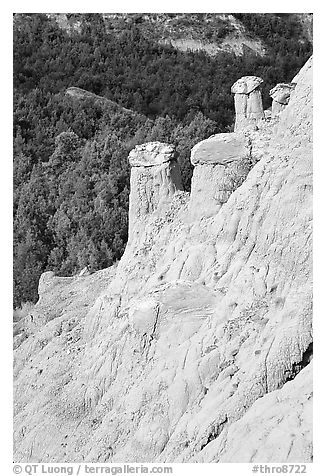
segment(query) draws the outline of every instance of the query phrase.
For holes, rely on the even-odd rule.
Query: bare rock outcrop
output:
[[[235,133],[224,133],[215,135],[195,145],[191,152],[191,163],[195,166],[192,179],[190,201],[189,207],[192,219],[212,216],[216,214],[224,203],[226,203],[231,194],[245,179],[252,165],[250,138],[242,134],[233,132]]]
[[[136,229],[143,226],[142,220],[159,209],[165,204],[170,201],[177,190],[182,190],[181,176],[179,166],[176,159],[175,148],[171,145],[158,142],[152,142],[136,146],[129,154],[129,162],[131,166],[129,213],[129,239],[131,239]]]
[[[58,278],[48,275],[42,280],[42,297],[33,312],[33,331],[15,350],[15,462],[239,462],[300,463],[312,461],[311,418],[312,384],[312,275],[312,63],[308,62],[296,78],[296,87],[285,110],[277,118],[260,125],[259,130],[241,134],[217,135],[193,149],[195,173],[191,197],[180,191],[171,171],[174,160],[170,147],[140,148],[140,154],[132,159],[132,178],[141,231],[132,236],[121,260],[110,277],[93,274],[84,278]],[[232,192],[220,207],[213,203],[214,187],[218,192],[224,172],[246,159],[248,146],[251,154],[259,156],[241,185]],[[217,210],[191,221],[197,198],[204,214],[205,182],[199,178],[214,176],[207,193]],[[154,188],[154,174],[164,166],[164,179]],[[145,186],[145,207],[141,206],[139,182]],[[141,173],[149,174],[142,181]]]
[[[272,105],[272,117],[277,116],[285,107],[288,103],[291,95],[295,87],[295,83],[278,83],[275,87],[271,89],[269,93],[273,100]]]
[[[235,82],[231,88],[231,92],[234,94],[235,110],[236,111],[235,132],[245,129],[254,128],[258,121],[264,118],[264,113],[260,88],[260,86],[263,82],[263,79],[255,76],[244,76]]]
[[[296,84],[306,82],[311,82],[312,78],[313,57],[313,54],[307,61],[305,64],[297,74],[292,80],[291,83]]]

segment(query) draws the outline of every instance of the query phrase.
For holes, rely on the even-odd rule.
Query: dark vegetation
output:
[[[241,58],[227,52],[213,58],[203,53],[182,53],[168,46],[158,46],[136,20],[126,24],[119,34],[106,29],[102,17],[97,14],[82,15],[81,31],[66,32],[43,14],[18,14],[14,20],[14,304],[37,300],[37,282],[42,271],[52,269],[60,275],[73,274],[87,265],[93,270],[109,266],[122,255],[127,238],[129,170],[127,160],[128,153],[137,144],[152,140],[174,143],[179,153],[184,183],[189,191],[192,170],[189,161],[191,146],[214,133],[231,130],[234,113],[230,87],[243,74],[257,74],[265,79],[263,95],[265,107],[271,106],[267,91],[278,82],[290,80],[311,54],[311,44],[302,35],[301,26],[289,16],[236,14],[254,36],[260,36],[268,47],[267,56],[261,57],[249,52]],[[80,87],[117,103],[130,111],[109,102],[88,98],[81,100],[65,96],[65,90],[71,86]]]
[[[143,35],[146,28],[145,33],[152,39],[177,39],[192,38],[198,40],[220,43],[228,34],[233,32],[234,29],[230,23],[219,15],[207,13],[170,13],[142,14],[139,13],[135,14],[128,14],[127,18],[122,14],[118,15],[113,19],[106,19],[107,27],[119,34],[123,28],[126,22],[142,26]]]

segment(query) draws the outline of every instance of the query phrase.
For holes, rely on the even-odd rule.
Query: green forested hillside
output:
[[[71,275],[87,265],[94,270],[108,266],[122,255],[127,238],[127,225],[129,182],[128,153],[137,144],[152,140],[174,143],[180,155],[184,186],[189,190],[191,175],[189,159],[191,146],[214,133],[231,130],[234,113],[230,87],[241,75],[254,74],[264,78],[264,103],[267,108],[270,104],[268,90],[278,82],[290,80],[311,54],[312,44],[303,36],[301,24],[291,17],[271,15],[237,14],[248,30],[265,41],[267,53],[263,58],[250,53],[240,57],[226,52],[212,58],[202,52],[183,53],[170,47],[156,44],[136,21],[126,24],[119,34],[106,30],[101,14],[78,15],[82,21],[80,31],[67,32],[43,14],[19,14],[14,18],[14,305],[37,298],[37,285],[40,273],[49,268],[62,275]],[[64,94],[70,86],[82,88],[118,103],[114,108],[112,102],[95,100],[91,97],[77,100]]]

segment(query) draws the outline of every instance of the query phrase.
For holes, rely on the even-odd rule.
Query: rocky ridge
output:
[[[18,324],[21,331],[15,338],[15,461],[42,462],[92,461],[97,462],[310,462],[312,458],[312,274],[311,270],[312,196],[312,59],[291,82],[296,84],[284,109],[269,120],[258,116],[249,128],[243,123],[235,133],[218,135],[196,145],[191,155],[195,166],[191,194],[185,193],[172,177],[171,166],[178,167],[172,148],[164,144],[142,146],[131,154],[130,161],[136,174],[147,172],[146,213],[134,214],[134,226],[125,252],[117,267],[87,276],[60,278],[48,273],[42,277],[39,289],[40,299],[31,316]],[[135,201],[133,197],[144,198],[135,180],[131,180],[130,207]],[[149,164],[151,151],[160,159]]]
[[[222,52],[230,52],[240,56],[249,51],[261,56],[265,55],[265,47],[260,39],[251,37],[246,31],[245,27],[231,14],[224,13],[220,14],[214,13],[197,14],[181,13],[172,14],[164,13],[103,13],[102,16],[107,32],[113,32],[119,35],[127,27],[131,25],[142,26],[159,44],[168,44],[181,51],[203,51],[212,56]],[[83,21],[80,14],[50,13],[46,15],[55,21],[61,28],[70,33],[81,31]],[[209,32],[209,38],[203,33],[204,29]],[[217,35],[216,40],[212,37]]]
[[[149,36],[160,44],[167,44],[181,51],[202,51],[210,56],[214,56],[222,52],[227,53],[233,53],[238,56],[253,54],[260,56],[266,56],[267,46],[261,39],[252,35],[238,18],[231,13],[101,13],[107,31],[118,35],[124,30],[132,25],[139,27],[148,32]],[[46,13],[48,17],[57,23],[59,27],[71,34],[75,32],[81,32],[84,19],[82,14],[54,13]],[[302,25],[302,42],[307,40],[312,41],[312,14],[306,13],[293,13],[287,14],[297,19]]]
[[[130,109],[128,109],[102,96],[97,95],[89,91],[85,90],[81,88],[72,86],[66,89],[65,94],[66,96],[71,98],[72,100],[81,101],[87,100],[91,100],[95,103],[101,104],[110,108],[112,112],[118,112],[122,111],[127,113],[133,116],[141,115]]]

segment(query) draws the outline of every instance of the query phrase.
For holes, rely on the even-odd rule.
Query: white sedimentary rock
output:
[[[269,93],[273,100],[272,105],[272,117],[277,116],[285,107],[289,103],[290,96],[293,91],[295,87],[295,83],[279,83],[272,89],[271,89]]]
[[[238,131],[254,127],[258,121],[264,118],[264,114],[260,89],[260,85],[263,83],[263,79],[255,76],[244,76],[235,82],[231,88],[231,91],[234,95],[236,118],[234,131]]]
[[[135,167],[149,167],[162,164],[171,161],[175,159],[175,149],[173,145],[163,143],[159,142],[148,142],[150,143],[142,144],[137,146],[130,152],[128,157],[130,166]]]
[[[249,134],[251,153],[260,157],[243,182],[213,214],[192,220],[196,193],[204,204],[205,182],[198,183],[202,190],[192,190],[190,202],[186,193],[176,191],[160,213],[148,213],[142,222],[142,231],[133,236],[118,266],[79,279],[42,276],[40,288],[40,299],[33,311],[33,327],[26,327],[26,337],[19,341],[15,354],[14,462],[191,462],[302,463],[312,461],[311,412],[312,391],[311,387],[312,295],[312,66],[310,61],[297,77],[296,86],[288,105],[277,121],[270,121]],[[227,168],[242,162],[235,157],[247,155],[245,141],[232,134],[203,143],[192,152],[196,170],[202,168],[212,173],[214,167]],[[172,161],[152,166],[131,167],[151,171]]]
[[[305,64],[297,74],[292,80],[291,83],[298,84],[296,83],[301,83],[301,84],[305,81],[311,81],[312,68],[313,62],[313,56],[311,56],[307,61]]]
[[[231,92],[235,94],[249,94],[259,87],[263,82],[263,79],[256,76],[244,76],[235,82],[231,88]]]
[[[136,228],[143,227],[142,220],[160,208],[164,204],[171,200],[175,192],[182,189],[180,170],[176,158],[174,146],[168,144],[157,142],[149,142],[135,147],[129,154],[129,162],[131,166],[130,192],[129,207],[129,238],[131,239]]]
[[[228,199],[231,194],[245,179],[251,167],[250,139],[241,133],[221,133],[213,136],[195,145],[191,152],[191,162],[195,167],[192,179],[189,209],[190,209],[192,218],[198,218],[211,216],[217,213],[220,208]]]
[[[212,164],[226,165],[242,158],[250,156],[250,142],[247,137],[242,134],[232,133],[223,133],[221,134],[217,134],[196,144],[191,151],[191,163],[195,166],[202,164]]]

